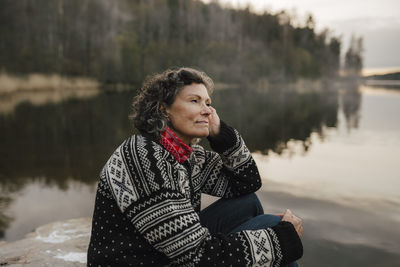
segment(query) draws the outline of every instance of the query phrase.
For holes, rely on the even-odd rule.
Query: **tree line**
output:
[[[172,66],[195,66],[205,71],[216,81],[226,83],[250,83],[262,79],[272,81],[295,80],[299,78],[313,79],[336,76],[340,66],[341,41],[339,37],[333,36],[326,30],[317,34],[312,16],[301,25],[293,25],[294,18],[284,11],[274,14],[267,12],[257,14],[248,9],[235,9],[220,6],[217,2],[205,3],[194,0],[3,0],[0,3],[0,71],[15,74],[42,73],[92,77],[105,84],[124,83],[137,85],[141,83],[145,76]]]

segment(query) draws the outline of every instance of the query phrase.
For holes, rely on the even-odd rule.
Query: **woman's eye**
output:
[[[191,101],[191,102],[196,103],[198,102],[196,101],[198,100],[194,99],[192,100]]]
[[[211,107],[211,103],[209,103],[205,104],[209,107]]]

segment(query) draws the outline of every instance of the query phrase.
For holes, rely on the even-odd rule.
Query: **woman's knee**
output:
[[[246,207],[254,207],[255,211],[255,216],[264,214],[264,211],[261,203],[258,197],[255,193],[251,193],[240,197],[242,202],[243,201],[246,202]]]

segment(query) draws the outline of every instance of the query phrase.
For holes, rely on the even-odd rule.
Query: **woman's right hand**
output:
[[[292,223],[300,238],[301,237],[302,237],[303,228],[302,223],[302,219],[301,219],[293,214],[288,208],[282,216],[282,221],[286,221]]]
[[[209,136],[211,137],[216,136],[219,134],[220,128],[220,119],[216,111],[213,107],[210,106],[209,108],[211,112],[209,116]]]

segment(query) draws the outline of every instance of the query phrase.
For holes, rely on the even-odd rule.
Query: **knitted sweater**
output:
[[[92,232],[88,252],[88,266],[281,266],[300,258],[302,254],[301,242],[292,224],[288,222],[281,222],[275,227],[252,231],[244,231],[226,235],[210,233],[207,228],[201,226],[199,218],[201,193],[227,198],[255,192],[261,185],[261,180],[255,163],[238,132],[234,129],[221,122],[220,134],[214,138],[208,138],[213,151],[207,151],[199,145],[192,145],[193,151],[187,161],[181,163],[152,136],[134,135],[123,142],[106,163],[101,173],[97,191],[92,226]]]

